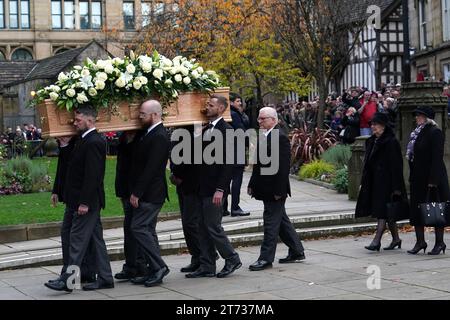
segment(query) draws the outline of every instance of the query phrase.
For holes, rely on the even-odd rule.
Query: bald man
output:
[[[130,226],[133,237],[140,248],[148,264],[149,271],[148,275],[131,279],[134,284],[143,284],[148,287],[161,284],[164,277],[169,273],[169,269],[161,257],[156,230],[157,216],[168,195],[165,171],[168,160],[170,143],[168,134],[162,123],[162,108],[159,102],[155,100],[147,100],[140,106],[139,117],[143,130],[135,137],[130,176],[129,190],[131,191],[130,202],[132,212]],[[134,261],[136,257],[126,257]],[[136,254],[136,249],[130,254]]]
[[[265,107],[261,109],[257,120],[260,128],[262,129],[263,135],[258,142],[258,148],[267,148],[266,154],[270,156],[271,163],[262,162],[258,156],[257,162],[254,166],[251,178],[248,187],[248,194],[257,199],[263,201],[264,207],[263,217],[264,225],[264,236],[258,260],[249,266],[250,271],[259,271],[271,267],[274,260],[277,245],[278,235],[288,247],[289,251],[288,256],[279,260],[279,263],[289,263],[298,262],[305,259],[304,249],[294,227],[287,216],[285,208],[285,202],[288,195],[290,195],[289,171],[290,167],[290,143],[288,137],[279,129],[277,113],[275,109],[269,107]],[[275,172],[266,172],[271,166],[278,161],[278,170]],[[272,145],[277,147],[272,148]]]

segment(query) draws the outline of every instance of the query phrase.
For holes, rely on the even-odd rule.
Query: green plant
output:
[[[325,161],[334,165],[339,169],[344,168],[344,166],[348,166],[352,153],[351,152],[350,146],[341,144],[339,144],[330,148],[323,153],[321,158]]]
[[[308,164],[303,165],[300,170],[299,175],[300,179],[305,179],[310,178],[315,179],[319,178],[323,175],[326,174],[330,174],[334,172],[335,168],[333,165],[321,160],[316,160]]]
[[[314,160],[319,159],[324,152],[329,148],[335,145],[337,139],[335,135],[331,130],[327,130],[316,128],[311,132],[307,131],[306,123],[303,128],[297,128],[291,131],[291,167],[295,166],[299,166],[304,163],[308,163]]]
[[[348,168],[349,167],[345,166],[344,167],[336,171],[335,176],[332,182],[332,183],[336,188],[339,193],[347,193],[348,191]]]
[[[25,157],[18,157],[7,161],[1,173],[2,177],[0,180],[4,188],[11,186],[20,186],[20,191],[26,193],[44,191],[49,190],[50,186],[50,180],[47,171],[47,167],[40,163],[35,163],[31,160]]]

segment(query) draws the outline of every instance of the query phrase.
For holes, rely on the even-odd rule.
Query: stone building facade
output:
[[[450,0],[409,0],[409,26],[410,36],[411,62],[412,82],[423,77],[426,80],[442,80],[450,83]]]
[[[0,0],[0,60],[40,60],[54,55],[65,50],[83,46],[94,39],[115,56],[122,56],[126,47],[132,43],[139,30],[150,23],[153,18],[167,10],[172,9],[173,5],[165,4],[166,0],[28,0]]]

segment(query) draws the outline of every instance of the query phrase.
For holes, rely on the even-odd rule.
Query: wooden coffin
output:
[[[204,93],[190,92],[180,94],[178,100],[165,109],[163,121],[165,126],[170,127],[189,125],[198,122],[208,122],[202,111],[206,105],[209,95]],[[47,99],[37,107],[43,137],[55,137],[72,135],[77,134],[73,125],[74,118],[74,114],[65,110],[58,109],[53,101]],[[118,115],[112,115],[105,109],[99,110],[96,127],[99,132],[120,131],[124,131],[138,129],[141,127],[139,120],[139,109],[140,103],[121,102],[119,106],[120,111]],[[226,97],[229,101],[229,88],[218,88],[214,93]],[[228,107],[224,115],[225,121],[231,122],[230,108]]]

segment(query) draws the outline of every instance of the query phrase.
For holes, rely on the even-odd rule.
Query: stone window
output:
[[[13,61],[26,61],[33,60],[33,56],[32,55],[27,49],[19,48],[13,52],[11,59]]]
[[[75,23],[74,14],[74,0],[62,0],[64,1],[58,0],[52,0],[51,4],[52,24],[52,29],[74,29],[74,21]]]
[[[141,11],[142,23],[142,27],[144,27],[150,24],[151,18],[151,2],[147,2],[149,1],[145,2],[142,2],[141,5]]]
[[[18,29],[19,27],[22,29],[30,29],[30,11],[29,0],[9,0],[9,28],[14,29]],[[2,4],[5,2],[2,0]],[[2,11],[4,9],[2,5]]]
[[[4,28],[5,27],[4,10],[4,1],[2,0],[0,0],[0,28]]]
[[[100,29],[102,25],[102,8],[101,1],[96,1],[80,0],[79,5],[80,11],[79,9],[80,15],[80,29]]]
[[[123,11],[124,25],[124,29],[127,30],[131,30],[135,29],[135,19],[134,6],[134,2],[132,1],[124,1],[123,4]]]
[[[20,2],[20,25],[22,29],[29,29],[30,27],[30,4],[28,0],[25,1],[23,0],[21,1]]]
[[[450,0],[442,0],[442,4],[443,22],[443,40],[446,41],[450,41]]]
[[[426,4],[426,0],[419,0],[419,28],[420,32],[419,33],[420,45],[420,49],[426,49],[427,45],[427,11],[426,13],[427,8]]]
[[[14,1],[10,0],[9,3],[9,27],[12,29],[17,29],[19,25],[18,18],[18,1]]]

